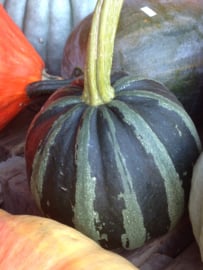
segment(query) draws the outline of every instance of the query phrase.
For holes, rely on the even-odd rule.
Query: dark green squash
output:
[[[112,71],[124,71],[141,78],[150,78],[159,81],[167,86],[178,98],[183,104],[185,108],[195,121],[202,121],[203,115],[202,105],[203,103],[203,4],[202,0],[191,1],[189,0],[171,0],[167,1],[141,0],[136,1],[126,0],[123,8],[115,42],[115,47]],[[89,16],[73,31],[67,41],[64,52],[62,67],[62,74],[64,78],[71,75],[73,68],[77,66],[83,69],[85,61],[86,46],[91,23],[91,16]],[[158,14],[150,18],[141,9],[144,5],[149,7]]]
[[[39,207],[45,215],[76,228],[105,247],[111,249],[121,247],[128,249],[133,249],[140,246],[149,239],[160,236],[172,229],[181,218],[188,198],[192,168],[201,150],[199,137],[192,121],[174,95],[161,84],[151,80],[138,80],[134,77],[124,76],[110,84],[110,77],[115,33],[121,7],[123,0],[99,0],[96,8],[89,40],[87,62],[84,77],[84,88],[79,86],[70,86],[59,89],[50,97],[32,122],[27,135],[25,153],[28,178],[30,182],[32,192]]]
[[[18,1],[14,0],[0,0],[3,5],[9,14],[20,28],[21,28],[28,39],[42,57],[45,62],[48,73],[53,74],[60,75],[60,69],[63,50],[67,37],[75,26],[87,15],[92,12],[96,4],[96,0],[85,0],[81,1],[75,0],[22,0]]]

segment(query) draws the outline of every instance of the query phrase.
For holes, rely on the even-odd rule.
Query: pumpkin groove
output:
[[[87,65],[84,76],[84,86],[70,86],[59,89],[50,97],[33,121],[28,132],[26,142],[26,154],[27,172],[33,194],[39,206],[45,215],[75,227],[105,247],[112,249],[120,247],[127,249],[133,249],[140,246],[147,240],[161,235],[172,229],[180,219],[184,211],[188,198],[192,168],[201,150],[201,144],[198,134],[192,121],[174,95],[160,83],[149,80],[138,80],[134,77],[124,76],[110,84],[110,77],[111,57],[113,53],[113,46],[107,42],[96,32],[102,30],[105,24],[100,26],[103,22],[114,27],[117,23],[112,23],[110,14],[105,19],[106,12],[118,12],[117,5],[121,5],[122,0],[100,0],[95,11],[96,24],[92,24],[92,30],[97,36],[90,35],[90,39]],[[100,71],[100,64],[104,72],[104,82],[101,75],[97,76]],[[99,43],[104,41],[104,47]],[[109,89],[112,91],[108,97]],[[105,45],[107,50],[103,52]],[[114,16],[119,14],[110,13]]]

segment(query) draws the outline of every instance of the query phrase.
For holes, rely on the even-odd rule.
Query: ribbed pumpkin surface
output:
[[[31,182],[31,189],[39,206],[46,215],[75,227],[104,246],[110,248],[122,247],[131,249],[142,245],[146,240],[163,234],[175,226],[183,213],[189,190],[192,167],[200,152],[200,141],[192,121],[173,95],[165,89],[162,85],[150,80],[137,81],[128,77],[124,77],[113,84],[116,94],[115,98],[107,104],[96,106],[89,106],[84,103],[80,96],[82,89],[71,87],[58,90],[48,101],[33,121],[28,133],[26,147],[26,155],[28,176]]]

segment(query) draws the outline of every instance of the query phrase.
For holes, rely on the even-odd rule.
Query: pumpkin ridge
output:
[[[168,154],[175,165],[175,168],[179,175],[184,189],[186,194],[185,198],[187,202],[188,197],[188,193],[190,189],[190,183],[192,167],[193,166],[190,162],[190,160],[196,157],[201,149],[199,143],[198,138],[195,142],[193,135],[184,120],[184,115],[180,115],[176,110],[170,111],[171,118],[166,121],[167,116],[169,113],[168,108],[165,104],[166,100],[159,102],[159,106],[155,103],[159,101],[157,100],[153,101],[152,96],[148,98],[148,94],[144,95],[140,95],[138,90],[138,94],[133,97],[127,93],[127,97],[123,96],[124,97],[119,96],[118,100],[126,103],[142,117],[143,117],[150,127],[156,134],[160,141],[162,141],[167,150]],[[183,163],[183,158],[182,151],[179,149],[184,149],[185,157]],[[174,146],[173,142],[177,143],[176,151],[174,151]],[[168,134],[171,133],[170,141],[168,139]],[[190,150],[187,146],[189,143],[191,146]],[[173,102],[170,107],[173,108]],[[174,130],[173,133],[169,131]],[[160,127],[159,122],[161,125]]]
[[[91,114],[94,119],[87,121],[86,119],[86,124],[82,126],[78,134],[77,140],[79,144],[79,149],[77,148],[79,160],[76,159],[79,175],[77,175],[76,193],[78,200],[76,198],[75,215],[75,227],[87,235],[100,242],[104,247],[108,242],[112,242],[112,248],[117,245],[119,245],[118,241],[115,237],[115,235],[119,234],[123,235],[120,240],[123,246],[133,248],[135,243],[140,246],[145,240],[145,235],[136,234],[133,223],[130,224],[131,238],[133,234],[135,239],[131,243],[126,236],[125,230],[123,227],[126,215],[122,213],[124,207],[120,188],[116,196],[116,185],[114,189],[111,182],[113,181],[106,169],[106,165],[104,161],[108,164],[110,160],[107,158],[114,149],[109,148],[108,153],[104,150],[108,147],[103,145],[108,140],[103,138],[103,143],[100,138],[95,147],[95,132],[93,132],[95,125],[98,125],[99,129],[105,130],[108,135],[110,131],[99,119],[103,118],[106,110],[104,106],[100,106],[96,109],[91,110]],[[106,195],[107,189],[114,190],[115,198],[111,196],[109,197],[101,194],[101,189],[104,189]],[[114,204],[119,208],[117,199],[120,195],[120,202],[121,200],[120,210],[117,210],[117,214],[116,217],[112,211]],[[102,159],[97,159],[99,148],[100,146],[103,154]],[[93,130],[88,126],[88,129],[92,133],[86,134],[87,126],[85,125],[92,125]],[[109,212],[108,218],[104,215],[102,209]],[[135,205],[134,195],[131,191],[132,197],[131,202]],[[94,149],[90,146],[92,141],[94,145]],[[142,230],[143,226],[142,221],[140,227]],[[127,209],[133,209],[131,208],[129,204]],[[118,215],[118,211],[122,211],[120,215]],[[114,226],[115,218],[117,226]],[[78,202],[80,208],[76,207]],[[137,205],[135,209],[140,208]],[[101,178],[100,171],[103,175]],[[109,232],[107,237],[106,231]],[[109,145],[113,145],[111,141]],[[114,169],[117,171],[119,167]],[[84,196],[80,197],[82,193]],[[112,161],[112,167],[114,163]],[[117,176],[120,173],[116,173]],[[103,183],[103,178],[105,179]],[[115,230],[116,227],[117,233]]]
[[[135,111],[131,109],[125,104],[121,102],[116,101],[116,102],[112,101],[110,106],[117,108],[119,112],[121,112],[123,116],[123,119],[126,123],[134,128],[135,135],[139,140],[141,144],[145,149],[148,154],[152,155],[155,162],[157,168],[159,168],[159,171],[162,176],[165,186],[168,204],[168,209],[171,223],[170,225],[171,229],[180,217],[182,213],[182,205],[184,205],[184,194],[183,189],[181,185],[181,182],[171,159],[168,155],[168,153],[163,144],[156,135],[150,127],[149,127],[141,116],[135,113]],[[174,193],[174,186],[175,187],[177,194]],[[146,132],[142,132],[143,129]],[[162,155],[159,154],[161,151]],[[134,117],[131,116],[134,115]]]
[[[167,98],[162,95],[158,94],[154,91],[155,92],[150,91],[140,90],[140,91],[136,89],[137,90],[127,92],[123,91],[124,92],[119,93],[118,97],[124,95],[128,93],[131,95],[129,96],[134,96],[147,97],[152,98],[158,101],[161,107],[162,106],[166,108],[166,109],[175,111],[181,118],[185,120],[185,123],[191,134],[195,140],[199,151],[201,150],[201,142],[196,129],[194,128],[194,124],[191,120],[190,116],[186,114],[184,108],[172,100]]]
[[[78,105],[81,101],[80,97],[74,96],[70,97],[72,98],[65,98],[63,97],[58,100],[58,102],[54,102],[47,107],[45,108],[47,109],[43,110],[43,113],[39,119],[35,122],[35,126],[40,125],[40,123],[45,121],[45,120],[51,116],[59,116],[60,114],[64,114],[67,110],[67,105],[69,109],[70,108]]]
[[[147,232],[146,239],[153,237],[160,234],[160,232],[165,233],[169,228],[170,220],[167,212],[162,210],[168,208],[168,204],[166,199],[165,188],[163,184],[163,179],[159,171],[154,162],[153,158],[145,149],[139,141],[139,135],[135,133],[134,129],[131,124],[127,123],[123,118],[123,114],[118,109],[121,103],[119,100],[117,108],[113,105],[109,104],[109,108],[118,119],[119,120],[114,119],[114,124],[116,127],[116,134],[118,142],[113,142],[118,146],[126,160],[125,163],[126,171],[131,173],[132,179],[132,183],[133,187],[136,192],[137,200],[141,210],[142,215],[144,218],[144,226]],[[156,223],[157,215],[160,217],[160,222],[154,226],[154,223]],[[142,114],[134,108],[134,114]],[[123,174],[119,182],[126,178],[125,174]],[[145,194],[146,191],[149,195],[143,198],[142,194]],[[138,128],[140,134],[142,134],[142,130]],[[159,203],[160,199],[162,202],[161,207]],[[152,131],[156,133],[156,128]],[[149,181],[152,177],[153,182]],[[156,192],[161,189],[161,192]],[[117,175],[116,179],[120,177]],[[115,104],[118,101],[114,101]],[[143,162],[145,159],[147,162]],[[112,188],[113,191],[116,188]],[[143,106],[140,104],[141,108]],[[125,143],[128,141],[130,143]],[[130,107],[130,104],[127,105]],[[114,151],[114,148],[111,150]]]
[[[61,123],[67,116],[71,116],[70,121],[75,116],[80,118],[82,112],[83,114],[84,107],[76,105],[67,112],[60,116],[57,121],[53,123],[51,128],[47,134],[46,139],[39,146],[35,154],[33,162],[33,166],[31,180],[31,189],[37,201],[38,206],[41,208],[41,205],[44,205],[49,208],[49,204],[47,199],[46,201],[42,200],[44,198],[43,193],[47,194],[47,198],[49,197],[51,186],[45,184],[45,182],[43,186],[43,177],[49,173],[50,173],[49,166],[46,162],[49,162],[50,153],[53,151],[51,145],[54,147],[56,143],[57,136],[60,137],[60,131],[63,127],[61,127]],[[63,175],[60,174],[60,166],[56,167],[52,164],[50,167],[53,171],[52,174],[57,175],[63,179]],[[39,179],[38,183],[35,183],[35,176]],[[60,186],[60,181],[58,180],[57,186]],[[65,193],[61,189],[62,197]],[[63,167],[64,163],[59,164]],[[49,141],[49,143],[45,142]],[[77,106],[77,110],[76,107]]]
[[[125,154],[121,154],[120,144],[118,140],[117,135],[118,130],[111,115],[109,111],[106,107],[103,107],[102,113],[104,118],[107,122],[108,128],[106,138],[108,138],[109,144],[112,148],[108,150],[113,152],[114,163],[111,160],[112,166],[115,166],[115,177],[118,181],[119,178],[121,182],[118,195],[117,196],[117,206],[119,209],[119,203],[123,202],[124,206],[120,208],[122,220],[122,226],[124,231],[120,233],[122,246],[127,249],[132,249],[136,247],[140,246],[145,242],[146,238],[146,229],[144,225],[143,217],[140,206],[137,199],[137,195],[134,190],[134,186],[133,184],[134,178],[132,173],[128,168],[126,159]],[[119,139],[124,137],[120,134]],[[135,226],[138,229],[134,230]],[[109,154],[107,151],[107,157]],[[112,190],[116,190],[116,186],[115,188]]]
[[[89,155],[91,155],[89,146],[89,142],[91,134],[86,130],[90,130],[90,122],[98,109],[94,107],[89,107],[85,112],[85,116],[79,129],[77,134],[76,145],[75,160],[77,169],[76,180],[75,200],[73,222],[77,229],[83,231],[84,234],[90,235],[97,241],[104,239],[108,240],[106,235],[100,235],[100,234],[95,225],[96,223],[100,223],[99,214],[94,207],[94,200],[96,199],[96,195],[95,191],[97,180],[94,174],[93,176],[89,161]]]
[[[20,25],[18,21],[18,24],[19,26],[22,30],[24,33],[26,30],[26,25],[25,23],[26,19],[29,9],[29,5],[28,3],[30,2],[25,0],[22,19],[21,22],[21,23]],[[7,8],[6,5],[5,8]]]
[[[61,97],[59,103],[59,107],[55,102],[51,103],[51,101],[54,97],[58,95],[58,93],[56,93],[50,97],[46,103],[46,105],[42,107],[40,111],[35,117],[36,121],[33,121],[32,125],[30,125],[29,130],[29,132],[35,132],[40,126],[41,133],[31,138],[30,137],[28,133],[26,138],[27,144],[31,139],[32,143],[31,143],[33,147],[29,150],[29,159],[27,159],[27,163],[32,164],[33,160],[38,148],[41,143],[41,136],[43,132],[47,132],[52,128],[53,124],[53,123],[59,116],[64,114],[68,110],[79,104],[77,103],[81,103],[81,98],[77,96],[69,96],[69,98]],[[27,170],[27,173],[30,177],[31,173],[31,170]],[[40,117],[37,116],[40,114]],[[85,108],[85,104],[83,104],[84,106]],[[66,93],[66,88],[65,91]]]

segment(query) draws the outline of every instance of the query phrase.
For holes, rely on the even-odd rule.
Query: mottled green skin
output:
[[[32,192],[38,205],[47,216],[74,227],[97,241],[103,246],[111,249],[121,247],[128,249],[133,249],[140,246],[147,240],[164,234],[174,227],[182,216],[189,192],[192,167],[198,156],[201,148],[199,138],[193,123],[173,94],[163,86],[153,81],[138,81],[127,76],[115,82],[113,86],[116,93],[114,99],[107,104],[96,106],[87,106],[81,98],[82,88],[69,87],[59,90],[51,96],[32,122],[28,132],[26,144],[26,159],[28,178],[30,182]]]
[[[202,0],[196,1],[165,1],[157,0],[139,1],[126,0],[121,15],[115,42],[115,47],[112,71],[124,71],[140,79],[152,79],[157,80],[166,85],[178,98],[183,104],[188,113],[191,115],[194,121],[202,121],[203,115],[202,105],[203,103],[203,7]],[[86,49],[86,44],[91,22],[91,17],[89,16],[72,32],[65,46],[62,67],[62,74],[66,77],[70,76],[75,66],[83,68],[85,59]],[[158,13],[153,17],[149,17],[139,9],[144,6],[148,6]]]

